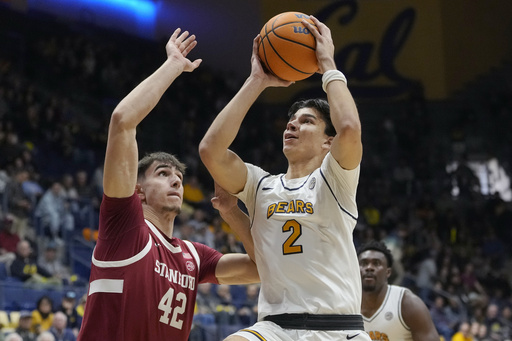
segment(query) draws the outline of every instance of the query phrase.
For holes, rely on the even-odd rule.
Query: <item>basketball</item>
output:
[[[265,24],[260,33],[261,39],[258,49],[258,54],[262,63],[267,70],[279,78],[288,81],[296,81],[305,79],[315,73],[318,69],[317,60],[315,52],[316,46],[316,40],[313,34],[302,24],[302,20],[305,19],[312,24],[314,24],[307,14],[299,12],[284,12],[273,17]]]

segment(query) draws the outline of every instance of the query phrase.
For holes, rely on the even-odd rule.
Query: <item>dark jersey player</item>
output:
[[[191,328],[198,283],[205,282],[232,284],[253,283],[259,281],[256,265],[247,254],[222,254],[206,246],[172,237],[175,217],[180,213],[183,197],[183,177],[185,166],[172,155],[162,152],[158,152],[147,155],[138,162],[138,149],[136,139],[136,127],[156,105],[168,87],[183,72],[191,72],[199,66],[201,60],[190,61],[186,56],[196,45],[195,36],[177,29],[166,44],[167,59],[157,70],[134,89],[118,105],[111,116],[104,168],[104,194],[100,212],[99,234],[97,244],[93,254],[89,288],[84,317],[78,340],[123,340],[187,340]],[[251,239],[249,235],[240,237],[250,243]]]

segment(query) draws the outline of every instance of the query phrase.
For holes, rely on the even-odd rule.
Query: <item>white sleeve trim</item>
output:
[[[149,240],[147,244],[144,249],[137,254],[129,258],[124,260],[114,261],[103,261],[97,260],[94,256],[94,250],[92,257],[92,263],[96,266],[102,268],[106,268],[121,267],[125,266],[130,265],[138,261],[148,254],[152,246],[152,239],[150,234],[149,236]]]

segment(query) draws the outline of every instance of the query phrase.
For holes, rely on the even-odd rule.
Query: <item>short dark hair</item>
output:
[[[372,240],[360,246],[357,250],[357,254],[358,256],[362,253],[366,251],[371,250],[377,251],[383,253],[387,259],[388,267],[392,267],[393,263],[393,257],[390,250],[387,247],[384,242],[380,241]]]
[[[137,175],[139,179],[145,179],[145,173],[150,166],[156,161],[162,162],[163,163],[168,164],[174,167],[184,175],[186,169],[186,165],[178,160],[174,155],[164,152],[154,152],[145,155],[138,163],[138,175]]]
[[[299,100],[292,104],[288,111],[288,115],[289,119],[293,115],[299,110],[303,108],[312,108],[316,110],[320,114],[321,118],[325,123],[326,127],[324,132],[328,136],[336,136],[336,131],[332,123],[330,115],[330,110],[329,103],[324,99],[317,98],[318,99]]]

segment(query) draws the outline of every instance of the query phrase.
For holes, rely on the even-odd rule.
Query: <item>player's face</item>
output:
[[[381,252],[373,250],[368,250],[363,252],[359,256],[359,262],[362,284],[363,292],[368,292],[379,291],[383,286],[387,284],[387,280],[392,270],[388,267],[385,255]]]
[[[330,144],[328,143],[329,138],[325,133],[325,123],[317,112],[312,108],[301,108],[294,115],[290,117],[283,135],[283,151],[287,158],[294,157],[294,155],[300,155],[309,158],[320,154],[322,155],[328,151]]]
[[[183,174],[174,167],[174,166],[157,161],[156,161],[147,169],[145,179],[141,185],[141,190],[145,196],[145,201],[148,205],[166,212],[174,212],[179,213],[181,209],[183,197]]]

